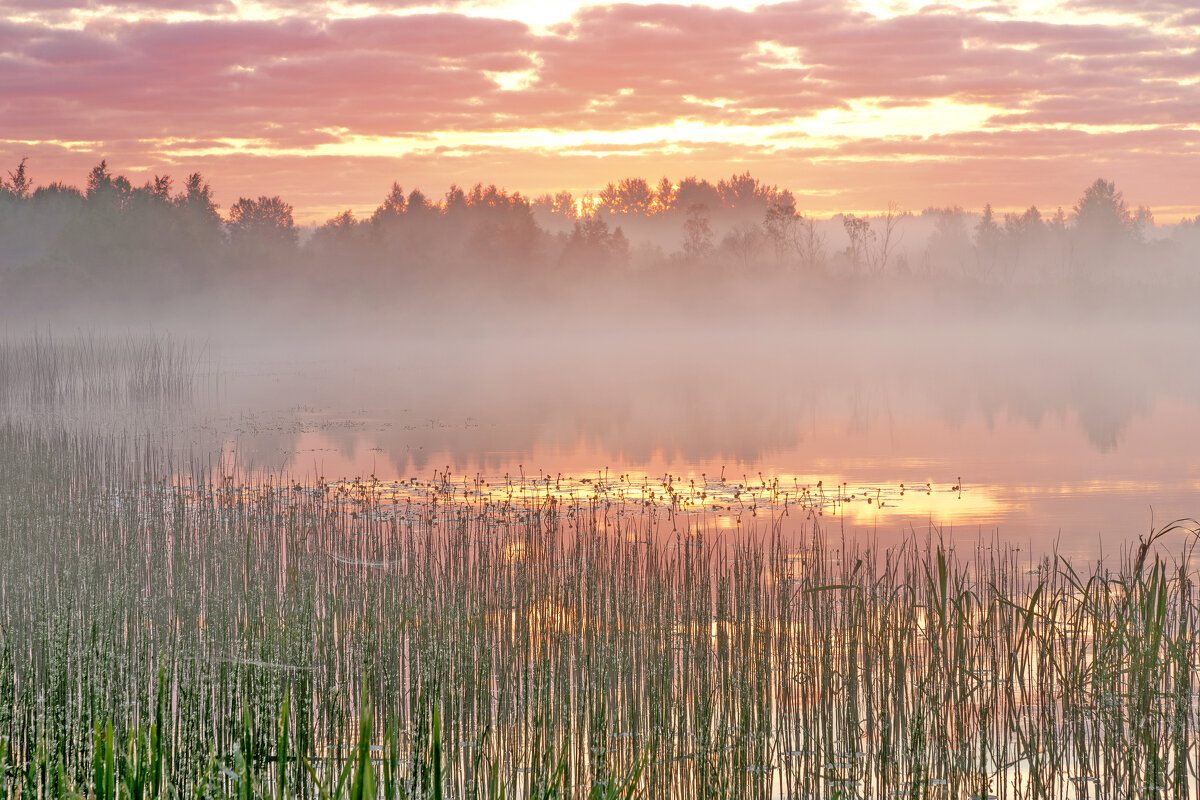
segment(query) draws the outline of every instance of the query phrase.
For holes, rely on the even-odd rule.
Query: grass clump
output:
[[[109,406],[177,403],[188,399],[194,390],[200,362],[200,354],[190,346],[166,337],[136,336],[78,336],[66,339],[37,333],[20,339],[0,339],[0,408],[61,410],[63,406],[82,406],[100,404]]]

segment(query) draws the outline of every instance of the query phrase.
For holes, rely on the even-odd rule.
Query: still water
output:
[[[885,541],[936,531],[959,540],[1000,539],[1077,558],[1112,554],[1154,526],[1200,513],[1200,349],[1194,329],[1181,325],[1024,322],[940,325],[923,321],[905,326],[818,325],[698,326],[691,332],[577,326],[554,330],[444,331],[253,345],[215,341],[209,347],[221,375],[213,402],[198,410],[181,432],[186,443],[233,473],[272,472],[294,480],[375,478],[382,482],[448,480],[470,489],[532,480],[563,494],[586,496],[597,488],[641,501],[673,493],[688,509],[707,512],[728,527],[808,507],[820,513],[826,528]]]

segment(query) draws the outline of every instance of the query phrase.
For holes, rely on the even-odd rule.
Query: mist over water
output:
[[[86,424],[104,430],[128,426],[172,444],[180,463],[196,462],[244,478],[272,475],[303,482],[374,477],[380,481],[553,476],[578,488],[583,478],[633,484],[725,479],[732,485],[778,480],[796,497],[806,489],[855,499],[823,509],[827,526],[889,541],[933,530],[971,540],[994,536],[1090,556],[1171,519],[1193,514],[1200,478],[1192,446],[1200,426],[1200,377],[1182,366],[1195,356],[1194,328],[1186,321],[1116,323],[988,316],[939,323],[924,315],[915,320],[853,317],[694,319],[666,312],[650,323],[641,313],[558,316],[529,309],[515,315],[473,316],[468,324],[354,322],[347,316],[323,326],[242,321],[178,332],[204,345],[202,389],[186,410],[159,416],[102,410]],[[747,507],[721,509],[738,524],[750,524]]]
[[[898,538],[920,532],[1028,540],[1089,556],[1173,518],[1196,515],[1200,471],[1190,445],[1200,434],[1199,330],[1193,310],[1200,291],[1195,222],[1156,228],[1144,209],[1133,215],[1110,183],[1090,186],[1071,217],[929,209],[922,213],[816,220],[797,213],[790,195],[741,176],[710,189],[712,204],[630,212],[613,193],[609,206],[580,215],[563,199],[532,202],[493,188],[448,194],[443,204],[393,192],[369,222],[344,215],[298,237],[287,205],[274,197],[245,202],[224,231],[203,179],[195,175],[172,201],[168,181],[139,191],[94,171],[87,197],[59,190],[1,202],[8,260],[0,274],[5,334],[150,333],[187,340],[202,348],[207,383],[190,406],[157,412],[94,404],[76,414],[42,413],[41,421],[105,431],[138,430],[170,445],[178,460],[236,476],[286,476],[291,480],[553,477],[579,488],[584,477],[639,483],[724,479],[735,486],[776,481],[796,494],[819,489],[845,501],[821,508],[829,524],[856,535]],[[95,214],[110,214],[116,228],[84,248],[80,226]],[[742,525],[743,504],[722,514]]]
[[[370,2],[366,0],[0,0],[0,242],[0,800],[504,800],[767,800],[833,798],[1200,800],[1200,158],[1200,2],[728,2]]]
[[[246,766],[252,719],[283,754],[291,717],[314,784],[351,751],[365,786],[379,753],[414,786],[430,777],[463,787],[490,755],[516,787],[572,754],[580,791],[605,770],[647,769],[645,796],[822,796],[862,785],[867,796],[930,794],[1078,796],[1078,779],[1116,797],[1160,794],[1166,745],[1177,768],[1192,761],[1195,586],[1187,563],[1200,536],[1195,518],[1200,494],[1200,395],[1197,248],[1121,213],[1108,233],[1027,213],[998,225],[957,212],[813,221],[770,205],[762,223],[677,209],[618,228],[595,212],[556,232],[532,221],[529,203],[510,195],[405,207],[364,224],[344,215],[301,242],[277,197],[239,203],[240,216],[222,224],[196,178],[185,197],[127,200],[75,197],[78,216],[55,235],[3,216],[0,275],[0,533],[13,557],[0,563],[19,640],[5,645],[45,694],[5,684],[25,726],[23,760],[64,752],[88,765],[78,740],[114,753],[101,713],[172,720],[182,784],[216,774],[241,797],[257,793]],[[95,771],[19,765],[3,775],[94,775]],[[262,762],[282,793],[288,758]],[[190,243],[168,260],[161,245]],[[157,246],[147,220],[164,223]],[[1189,793],[1176,768],[1174,794]]]

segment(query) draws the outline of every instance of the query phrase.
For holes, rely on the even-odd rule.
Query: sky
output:
[[[890,202],[914,211],[931,206],[1069,208],[1098,176],[1114,181],[1131,205],[1147,204],[1162,224],[1200,213],[1200,11],[1191,0],[1086,0],[912,3],[901,0],[750,2],[603,3],[580,0],[0,0],[0,174],[27,156],[32,181],[81,184],[100,159],[139,184],[157,174],[203,173],[225,209],[242,196],[279,195],[294,205],[298,221],[321,221],[348,207],[363,216],[380,204],[394,181],[439,197],[450,184],[492,183],[530,196],[565,189],[580,195],[626,176],[721,179],[742,171],[794,192],[799,210],[819,216],[886,209]]]

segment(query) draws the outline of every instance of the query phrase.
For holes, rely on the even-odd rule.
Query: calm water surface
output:
[[[832,326],[738,328],[737,333],[614,332],[610,330],[512,331],[310,342],[301,348],[213,345],[222,376],[215,403],[189,422],[183,439],[233,472],[276,471],[296,480],[362,478],[502,484],[508,478],[551,478],[556,491],[586,496],[599,482],[625,496],[661,498],[666,486],[731,527],[778,513],[785,498],[794,522],[798,503],[819,508],[826,526],[887,542],[934,529],[959,540],[1000,537],[1042,553],[1051,547],[1074,557],[1092,558],[1115,550],[1162,522],[1200,514],[1200,388],[1195,331],[1180,326],[1059,324],[956,325],[953,331],[924,323],[918,327],[866,330]]]

